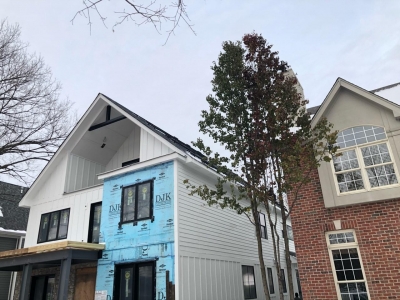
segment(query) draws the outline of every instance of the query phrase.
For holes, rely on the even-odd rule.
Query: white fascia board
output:
[[[5,229],[1,227],[0,228],[0,236],[3,237],[19,237],[24,236],[26,235],[26,231],[17,230]]]
[[[339,78],[335,83],[333,87],[331,89],[323,102],[319,108],[316,113],[313,117],[311,123],[311,127],[314,127],[318,122],[322,116],[326,108],[327,108],[335,94],[336,94],[340,87],[341,78],[340,80]]]
[[[107,104],[111,106],[120,113],[125,116],[131,121],[142,129],[149,133],[153,136],[158,140],[176,152],[182,154],[180,155],[184,155],[184,152],[168,141],[160,136],[161,135],[157,134],[142,123],[135,118],[133,117],[129,114],[104,97],[101,99],[108,103]]]
[[[93,110],[100,99],[104,101],[104,100],[99,93],[92,103],[69,134],[68,136],[60,146],[54,155],[46,165],[41,172],[27,192],[21,200],[19,204],[20,207],[30,208],[27,202],[29,201],[30,195],[34,193],[38,187],[40,189],[41,180],[45,175],[59,159],[64,154],[64,150],[68,151],[69,150],[71,151],[91,125],[103,107],[100,105],[94,112]],[[95,114],[91,120],[87,119],[90,114]]]
[[[170,161],[179,159],[185,161],[186,157],[187,156],[184,156],[179,153],[174,152],[174,153],[169,154],[151,159],[138,163],[132,165],[101,173],[97,175],[99,180],[101,180],[120,175],[136,171],[156,165]]]
[[[373,101],[390,110],[392,110],[393,113],[395,118],[398,119],[400,116],[400,106],[380,96],[362,89],[348,82],[344,81],[343,81],[341,85],[347,89],[348,89],[372,101]]]

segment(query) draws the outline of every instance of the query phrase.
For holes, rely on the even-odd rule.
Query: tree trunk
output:
[[[258,249],[258,254],[261,272],[262,281],[266,300],[271,300],[268,287],[267,278],[264,259],[263,254],[262,244],[261,237],[261,232],[259,224],[259,217],[256,205],[255,206],[253,202],[252,212],[255,222],[257,243]]]
[[[276,224],[277,226],[277,214],[275,205],[274,207],[274,215],[275,217],[273,221],[269,205],[269,201],[267,199],[266,205],[264,202],[267,213],[269,223],[271,231],[271,236],[273,245],[275,265],[276,270],[278,278],[279,294],[279,299],[284,300],[283,290],[282,285],[280,273],[281,273],[280,268],[280,254],[279,239],[279,235],[277,235]]]
[[[283,232],[283,233],[285,249],[285,260],[287,268],[287,273],[289,292],[289,298],[290,300],[294,300],[293,275],[292,277],[292,266],[290,258],[289,245],[289,241],[287,233],[286,220],[286,216],[283,216],[283,214],[285,214],[284,210],[282,213],[282,220]]]

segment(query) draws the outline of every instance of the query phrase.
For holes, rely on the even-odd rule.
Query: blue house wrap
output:
[[[107,299],[112,299],[113,295],[115,266],[120,264],[156,261],[156,300],[165,300],[166,290],[166,271],[170,271],[170,280],[174,283],[174,265],[175,261],[174,246],[174,162],[168,162],[141,170],[105,179],[103,191],[100,242],[105,244],[102,258],[98,262],[98,266],[96,282],[96,291],[107,292]],[[153,221],[149,219],[141,221],[126,223],[119,225],[121,213],[122,186],[128,186],[153,179]]]

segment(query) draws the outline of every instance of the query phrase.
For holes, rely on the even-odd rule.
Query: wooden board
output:
[[[69,241],[63,241],[61,242],[47,243],[42,245],[26,248],[13,250],[5,251],[0,252],[0,259],[13,256],[18,256],[22,255],[38,253],[42,252],[59,250],[66,249],[71,249],[94,250],[103,250],[106,246],[103,244],[97,244],[81,242]]]
[[[90,267],[92,268],[87,268],[77,269],[76,272],[75,281],[74,300],[93,300],[95,295],[95,289],[96,279],[97,267]]]

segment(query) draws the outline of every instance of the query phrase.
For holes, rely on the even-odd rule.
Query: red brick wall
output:
[[[335,230],[333,220],[341,220],[342,229],[354,229],[358,240],[360,253],[370,294],[370,299],[374,300],[389,299],[400,299],[400,199],[382,201],[373,203],[326,209],[324,205],[323,198],[317,171],[314,172],[312,182],[302,189],[302,196],[295,205],[291,216],[303,296],[305,300],[314,300],[337,299],[333,276],[324,232]]]

